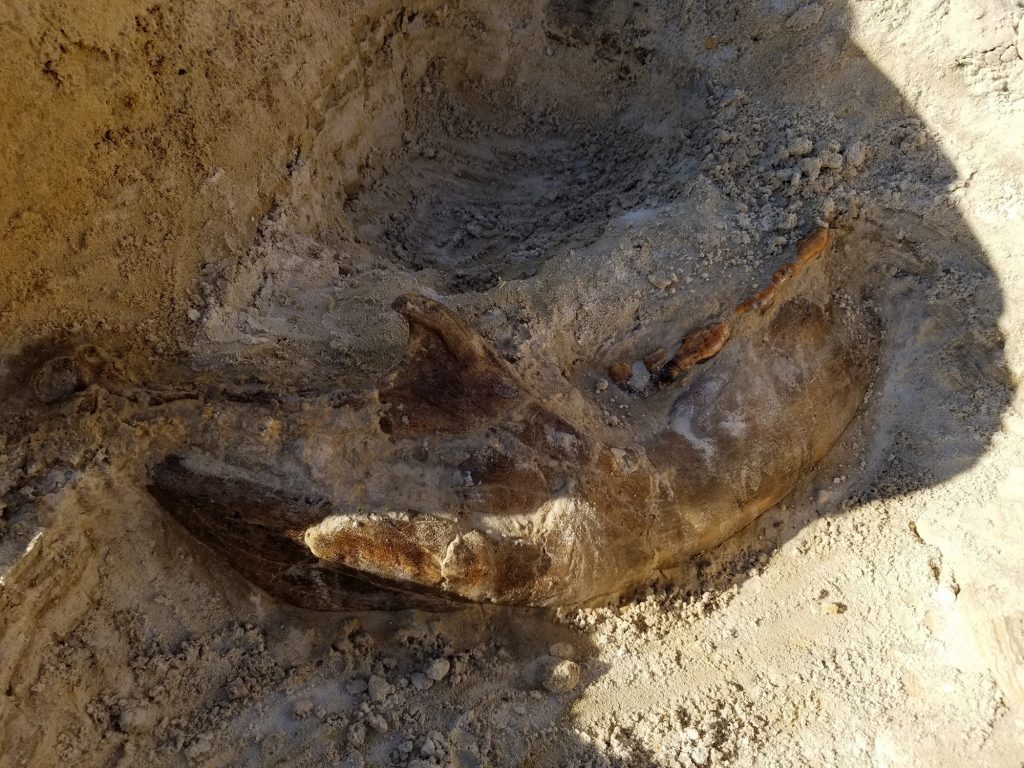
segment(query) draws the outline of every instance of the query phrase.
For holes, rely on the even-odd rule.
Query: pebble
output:
[[[367,686],[370,699],[376,703],[383,701],[391,690],[391,686],[381,677],[374,675],[369,680]]]
[[[357,722],[350,726],[348,730],[348,743],[352,746],[357,748],[362,746],[365,742],[366,732],[366,726],[361,722]]]
[[[663,272],[656,272],[647,276],[649,281],[656,289],[663,290],[671,285],[676,280],[675,275],[667,274]]]
[[[821,613],[828,615],[835,615],[844,613],[846,611],[846,607],[844,604],[836,602],[823,602],[820,607]]]
[[[861,167],[866,160],[868,152],[867,148],[863,142],[858,141],[853,143],[847,150],[846,155],[846,159],[852,167],[856,169]]]
[[[444,679],[448,674],[450,670],[450,662],[444,658],[437,658],[430,663],[424,672],[425,676],[432,681],[438,682]]]
[[[36,373],[33,382],[33,387],[37,400],[45,404],[49,404],[65,400],[88,385],[89,377],[85,368],[76,358],[69,356],[60,356],[47,361]]]
[[[368,687],[367,682],[361,678],[356,678],[345,682],[345,688],[346,692],[351,695],[357,695],[366,691]]]
[[[689,757],[692,763],[698,766],[702,766],[706,765],[710,756],[707,748],[703,746],[697,746],[689,753]]]
[[[798,157],[802,157],[808,155],[813,149],[813,144],[810,139],[805,136],[798,136],[791,140],[788,145],[787,149],[790,155]]]
[[[198,322],[201,316],[201,314],[199,310],[193,307],[188,309],[187,314],[190,321],[194,322]]]
[[[800,160],[799,164],[802,171],[809,181],[814,181],[820,174],[823,165],[821,160],[816,157],[805,157]]]
[[[841,169],[844,161],[843,155],[837,151],[827,150],[820,153],[819,158],[821,162],[821,167],[836,170]]]
[[[410,675],[410,681],[412,685],[416,690],[421,691],[429,689],[433,684],[432,680],[422,673],[417,672]]]
[[[580,681],[581,673],[580,666],[571,660],[549,657],[542,662],[540,669],[540,682],[544,689],[552,693],[559,694],[569,693],[576,688]]]

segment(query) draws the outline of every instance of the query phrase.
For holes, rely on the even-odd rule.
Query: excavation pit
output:
[[[311,229],[331,245],[351,239],[402,268],[431,273],[439,291],[459,293],[487,290],[501,282],[531,278],[557,254],[589,245],[602,236],[610,221],[635,208],[661,205],[674,199],[686,178],[682,166],[689,71],[680,61],[652,63],[653,51],[618,44],[614,32],[605,30],[599,54],[575,37],[562,36],[546,15],[547,34],[480,19],[465,22],[460,36],[437,26],[437,19],[427,14],[392,18],[382,56],[358,75],[327,113],[327,123],[309,161],[309,176],[318,186]],[[376,40],[384,33],[374,26]]]

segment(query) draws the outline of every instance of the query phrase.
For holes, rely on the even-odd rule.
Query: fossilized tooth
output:
[[[169,456],[153,470],[152,491],[167,510],[254,582],[291,602],[317,609],[412,606],[432,608],[466,601],[545,606],[576,604],[634,586],[658,571],[721,543],[788,494],[833,445],[859,408],[875,369],[880,326],[867,305],[838,300],[829,287],[804,292],[799,280],[777,281],[774,303],[704,330],[682,345],[670,364],[703,362],[675,391],[669,386],[635,403],[643,415],[616,440],[602,439],[556,414],[468,324],[437,301],[418,295],[402,296],[394,306],[409,321],[409,344],[403,364],[375,394],[383,409],[379,473],[398,473],[399,463],[415,453],[432,478],[455,478],[440,493],[415,509],[353,509],[317,492],[290,493],[231,467],[188,455]],[[805,269],[828,245],[830,237],[817,235],[814,248],[803,247],[789,277]]]

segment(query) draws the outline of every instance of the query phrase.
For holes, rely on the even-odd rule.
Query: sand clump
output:
[[[15,3],[5,10],[3,69],[8,78],[4,164],[17,170],[3,194],[0,319],[6,337],[0,467],[0,761],[6,765],[683,766],[1020,764],[1023,701],[1020,521],[1024,465],[1021,227],[1024,214],[1022,8],[1007,1],[930,5],[773,2],[737,7],[715,4],[556,3],[357,4],[174,9],[117,3],[50,10]],[[523,376],[571,408],[571,384],[595,393],[609,431],[631,419],[630,398],[607,380],[607,364],[644,355],[760,287],[799,237],[820,224],[843,232],[836,259],[871,259],[892,287],[879,311],[888,321],[875,388],[838,446],[790,497],[720,548],[614,604],[551,612],[474,609],[451,613],[315,613],[287,606],[248,584],[177,526],[145,492],[149,459],[179,444],[204,410],[288,392],[341,390],[375,381],[399,361],[406,331],[388,305],[400,292],[423,290],[459,310]],[[273,437],[273,418],[251,428]]]

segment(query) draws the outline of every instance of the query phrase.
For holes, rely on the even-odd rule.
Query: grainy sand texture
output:
[[[6,0],[0,8],[0,766],[397,766],[1006,767],[1024,766],[1024,7],[1020,0],[666,0],[232,1]],[[154,461],[198,440],[219,461],[241,444],[285,479],[314,476],[343,490],[355,467],[335,447],[375,426],[332,411],[340,393],[371,388],[401,363],[408,327],[390,305],[399,294],[422,292],[458,312],[552,409],[622,443],[643,429],[646,410],[609,378],[608,366],[676,341],[760,289],[803,237],[823,226],[835,233],[833,264],[871,277],[870,307],[884,323],[870,392],[836,444],[787,497],[721,546],[655,574],[637,590],[567,609],[472,606],[450,611],[305,611],[254,586],[166,512],[147,490]],[[392,500],[422,492],[398,472],[381,480]]]

